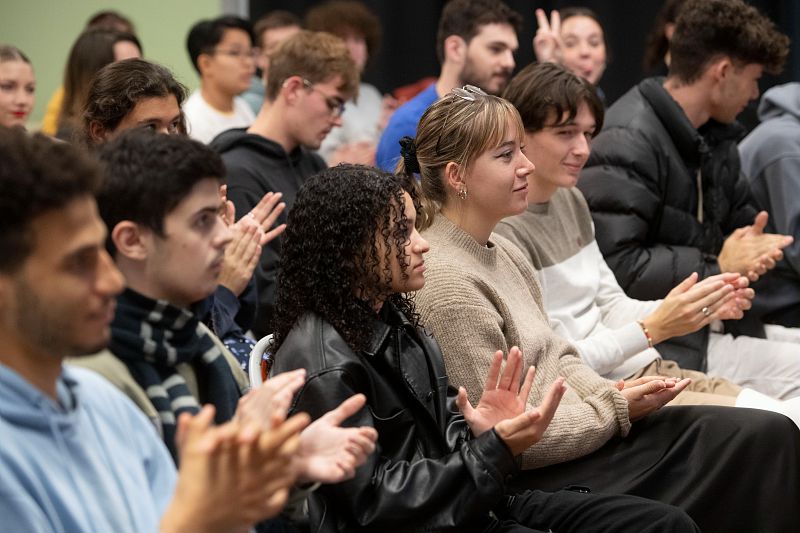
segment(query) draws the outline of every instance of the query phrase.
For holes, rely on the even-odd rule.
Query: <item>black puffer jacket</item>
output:
[[[717,257],[726,236],[735,229],[752,223],[757,212],[747,182],[741,174],[736,142],[743,132],[738,125],[724,125],[711,121],[698,130],[693,127],[683,111],[662,86],[663,78],[648,78],[629,91],[608,110],[603,130],[594,140],[589,161],[578,184],[590,207],[595,225],[597,242],[620,284],[630,296],[639,299],[662,299],[674,286],[695,271],[703,278],[719,273]],[[705,333],[676,341],[690,348],[693,354],[666,354],[688,368],[704,369]],[[748,332],[758,334],[757,326]]]
[[[506,480],[519,471],[514,457],[492,429],[474,439],[455,403],[456,392],[449,384],[438,345],[430,336],[414,327],[389,303],[374,322],[370,349],[360,353],[354,352],[331,325],[314,315],[307,316],[296,325],[276,353],[273,371],[278,373],[298,368],[307,369],[307,382],[296,397],[292,410],[308,412],[315,420],[353,394],[362,393],[367,396],[367,406],[347,421],[346,425],[375,427],[379,436],[376,450],[357,471],[354,479],[337,485],[320,487],[310,498],[312,531],[483,531],[491,522],[489,511],[504,500]]]

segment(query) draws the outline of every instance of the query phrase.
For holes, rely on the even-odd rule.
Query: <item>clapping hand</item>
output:
[[[251,390],[239,400],[236,411],[235,420],[243,425],[254,425],[264,430],[269,430],[283,422],[286,418],[294,395],[305,382],[306,372],[303,368],[289,372],[281,373],[267,380],[259,387]]]
[[[687,378],[680,380],[658,376],[646,376],[627,382],[620,380],[617,384],[617,388],[628,401],[629,413],[629,418],[632,422],[641,418],[660,408],[672,400],[691,383],[691,379]]]
[[[277,515],[286,503],[289,491],[297,479],[290,460],[299,446],[300,433],[310,420],[306,414],[293,416],[268,432],[256,425],[243,425],[235,421],[218,426],[213,426],[214,406],[206,406],[195,416],[183,414],[179,417],[176,438],[180,459],[180,469],[173,499],[162,517],[160,530],[166,533],[189,531],[200,533],[246,532],[255,523]]]
[[[764,229],[768,220],[768,212],[762,211],[757,214],[752,225],[736,229],[724,242],[717,259],[720,269],[725,272],[737,272],[747,277],[752,281],[756,281],[769,270],[775,267],[776,262],[783,258],[782,249],[791,244],[794,240],[791,236],[776,234],[765,233]]]
[[[357,467],[364,463],[367,457],[374,451],[378,433],[373,427],[340,427],[343,422],[364,407],[367,398],[362,394],[356,394],[309,425],[301,434],[300,443],[297,453],[293,458],[294,466],[300,482],[338,483],[353,477]]]
[[[499,437],[506,443],[513,454],[517,455],[540,440],[549,424],[566,389],[563,378],[558,378],[551,386],[542,403],[537,409],[525,411],[535,375],[534,367],[530,367],[526,373],[524,381],[520,387],[523,364],[521,350],[513,346],[509,352],[505,367],[501,374],[500,370],[503,358],[503,351],[497,351],[494,355],[488,372],[484,390],[477,406],[473,408],[463,387],[459,388],[457,402],[473,434],[477,436],[494,427]]]

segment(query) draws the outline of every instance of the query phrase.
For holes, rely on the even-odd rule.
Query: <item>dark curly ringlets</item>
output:
[[[412,299],[402,294],[391,294],[391,254],[395,254],[404,266],[409,261],[404,252],[407,218],[403,196],[404,191],[409,192],[416,206],[416,198],[412,187],[403,176],[396,176],[371,167],[359,165],[340,165],[325,170],[309,179],[300,190],[288,218],[283,241],[277,293],[274,352],[278,349],[296,323],[307,313],[315,313],[332,325],[354,350],[366,348],[375,314],[372,303],[387,298],[416,325],[418,319]]]

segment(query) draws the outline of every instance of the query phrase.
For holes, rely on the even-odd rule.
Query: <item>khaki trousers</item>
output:
[[[692,378],[692,383],[667,405],[710,405],[735,406],[736,398],[741,391],[741,387],[724,378],[712,377],[698,371],[683,369],[675,362],[658,358],[649,365],[638,371],[628,378],[630,380],[649,375],[655,375],[678,378]]]

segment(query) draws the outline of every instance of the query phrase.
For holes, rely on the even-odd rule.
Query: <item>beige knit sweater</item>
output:
[[[441,346],[450,380],[455,386],[464,386],[474,406],[479,400],[492,356],[496,350],[519,346],[527,365],[536,365],[537,372],[529,404],[533,408],[540,403],[549,385],[559,376],[564,376],[568,387],[554,418],[541,441],[527,450],[522,457],[523,468],[536,468],[581,457],[599,448],[615,434],[626,435],[630,428],[627,401],[608,380],[601,377],[582,362],[574,347],[551,330],[542,306],[541,293],[532,268],[517,249],[503,237],[492,234],[488,248],[481,245],[442,215],[438,215],[432,226],[422,233],[432,247],[425,257],[427,270],[425,287],[416,294],[416,303],[424,326],[431,331]]]

